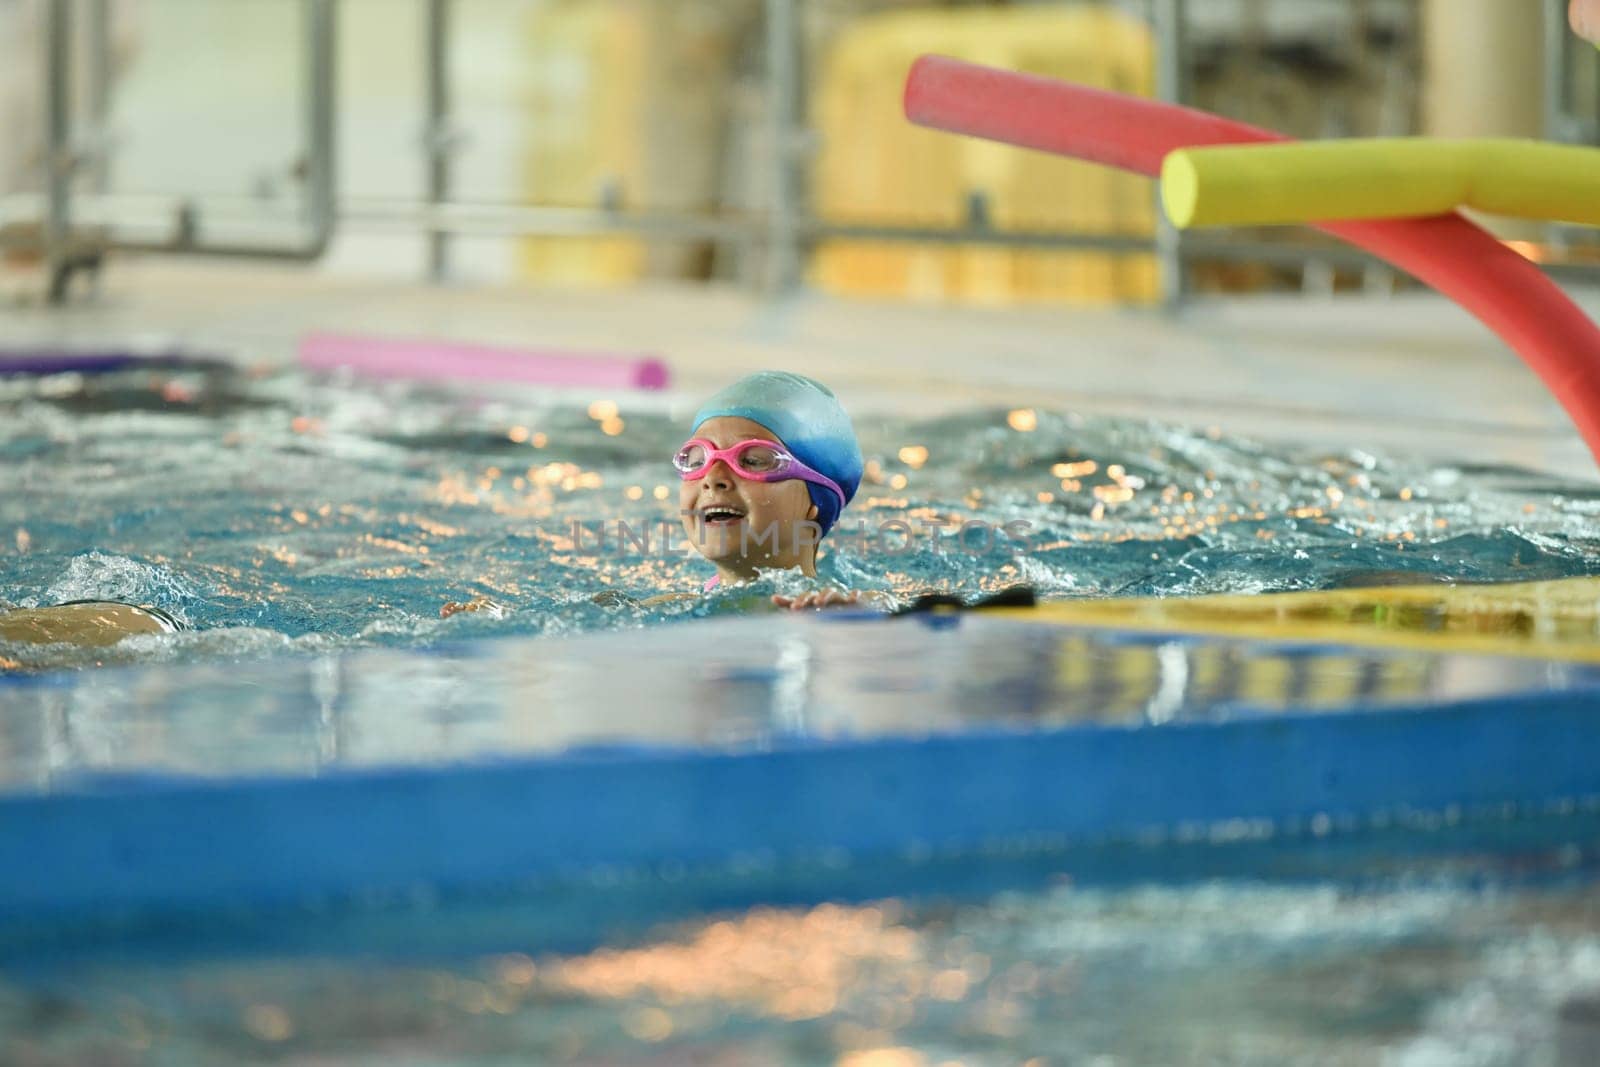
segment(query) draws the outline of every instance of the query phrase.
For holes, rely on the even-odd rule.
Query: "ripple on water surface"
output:
[[[25,606],[99,597],[153,604],[206,633],[96,653],[96,660],[149,657],[157,645],[178,656],[259,652],[283,645],[416,644],[457,637],[629,628],[683,616],[746,609],[766,592],[800,585],[795,575],[771,575],[757,588],[645,609],[636,601],[666,591],[696,592],[711,568],[675,536],[678,482],[667,460],[689,427],[622,401],[578,406],[530,390],[501,392],[492,400],[431,389],[281,373],[134,371],[99,377],[61,376],[0,381],[0,540],[8,561],[0,597]],[[1156,422],[1049,411],[975,411],[928,420],[859,419],[868,473],[821,566],[823,580],[907,594],[936,589],[972,595],[1024,581],[1049,598],[1277,591],[1436,580],[1531,580],[1600,573],[1596,487],[1471,461],[1432,466],[1355,449],[1334,452],[1265,443]],[[70,665],[81,652],[7,647],[3,654],[30,665]],[[439,618],[443,603],[487,597],[507,610]]]

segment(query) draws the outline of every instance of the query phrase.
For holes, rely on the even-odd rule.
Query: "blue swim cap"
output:
[[[811,378],[787,372],[761,371],[741,379],[709,399],[694,416],[695,429],[712,417],[727,416],[747,418],[767,428],[803,463],[836,482],[845,493],[846,502],[856,494],[863,471],[863,459],[850,419],[830,390]],[[818,512],[816,521],[825,535],[837,521],[842,506],[828,488],[807,482],[808,493]]]

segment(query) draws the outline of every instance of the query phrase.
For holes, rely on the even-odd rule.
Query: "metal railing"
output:
[[[338,198],[336,190],[336,60],[337,0],[298,0],[302,10],[303,201],[297,225],[263,225],[260,241],[212,240],[198,205],[182,197],[121,197],[107,191],[109,52],[106,0],[91,0],[89,18],[91,135],[74,138],[71,120],[72,0],[46,0],[45,45],[46,184],[40,218],[53,301],[65,299],[74,223],[90,221],[106,229],[99,246],[109,250],[311,261],[324,254],[338,225],[415,231],[427,235],[426,274],[437,282],[450,276],[450,240],[459,235],[526,236],[621,234],[664,240],[708,241],[766,254],[760,285],[775,294],[798,286],[807,247],[826,239],[952,243],[1158,255],[1164,304],[1174,307],[1185,298],[1187,265],[1199,260],[1249,261],[1303,267],[1309,264],[1360,270],[1376,263],[1358,251],[1322,244],[1291,244],[1207,235],[1182,235],[1162,219],[1153,239],[1108,233],[1010,231],[991,227],[984,211],[972,211],[960,227],[847,226],[811,217],[802,201],[808,134],[802,122],[804,80],[796,0],[764,0],[767,131],[773,156],[765,211],[741,214],[622,210],[611,203],[584,208],[453,201],[453,164],[461,139],[452,111],[451,74],[452,0],[426,0],[423,54],[425,83],[424,196],[420,201]],[[1567,48],[1563,0],[1543,3],[1550,49],[1544,93],[1551,134],[1600,141],[1600,134],[1565,110],[1573,49]],[[1158,96],[1175,104],[1186,100],[1186,0],[1145,0],[1156,43]],[[1535,250],[1555,273],[1600,278],[1600,268],[1569,261],[1560,229],[1552,228],[1553,241]],[[75,192],[72,178],[87,167],[91,191]],[[165,234],[156,238],[130,238],[128,230]],[[13,207],[28,207],[27,198],[11,198]]]
[[[1574,85],[1574,59],[1581,51],[1589,62],[1593,62],[1593,51],[1571,33],[1565,16],[1567,0],[1544,0],[1545,76],[1543,91],[1545,137],[1553,140],[1600,145],[1600,98],[1595,101],[1595,115],[1581,115],[1571,108]],[[1568,266],[1575,228],[1557,223],[1547,227],[1548,238],[1538,250],[1546,262],[1558,267]],[[1600,266],[1594,266],[1584,273],[1591,277],[1600,276]]]
[[[305,142],[297,169],[304,179],[303,221],[288,240],[244,243],[207,240],[198,208],[186,199],[178,199],[167,219],[167,238],[139,240],[115,234],[130,221],[115,209],[116,199],[107,192],[107,160],[111,142],[105,130],[110,102],[109,10],[103,0],[93,3],[88,34],[92,135],[75,139],[71,121],[73,73],[73,0],[45,0],[45,203],[42,250],[49,279],[49,299],[54,303],[65,301],[69,276],[79,256],[71,238],[75,206],[89,206],[96,221],[112,233],[93,243],[98,249],[302,261],[319,260],[330,244],[339,218],[336,184],[336,118],[337,0],[302,0],[302,105]],[[73,176],[88,167],[95,191],[87,196],[73,195]]]

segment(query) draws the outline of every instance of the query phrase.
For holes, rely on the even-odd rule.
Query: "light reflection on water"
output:
[[[676,484],[665,458],[688,428],[619,400],[582,409],[527,390],[478,399],[412,387],[274,375],[140,371],[89,379],[73,376],[0,382],[0,541],[8,556],[3,598],[27,605],[88,597],[150,602],[201,628],[231,632],[212,651],[263,652],[283,645],[416,644],[467,636],[628,628],[682,615],[748,609],[761,595],[647,609],[592,598],[605,589],[638,599],[666,591],[695,591],[711,569],[703,561],[610,539],[604,550],[573,540],[574,522],[635,531],[675,526]],[[1149,422],[1031,410],[979,412],[919,421],[860,419],[869,475],[823,563],[824,577],[857,588],[975,594],[1026,581],[1048,597],[1084,597],[1290,590],[1416,580],[1523,581],[1600,572],[1595,530],[1600,496],[1590,487],[1470,462],[1435,469],[1361,452],[1308,452]],[[1027,524],[1023,546],[1002,537],[962,547],[952,536],[962,522]],[[440,620],[441,605],[486,596],[510,609],[502,618],[464,614]],[[880,532],[892,520],[917,532],[908,551],[900,534]],[[936,544],[929,532],[940,521],[948,533]]]
[[[760,909],[668,928],[637,940],[576,955],[501,953],[475,959],[354,964],[285,962],[98,965],[59,979],[0,982],[0,1030],[22,1062],[177,1062],[458,1063],[828,1064],[843,1067],[1176,1062],[1510,1064],[1557,1063],[1560,1005],[1600,987],[1599,901],[1567,890],[1499,897],[1443,888],[1358,892],[1327,888],[1216,883],[1183,889],[1078,890],[1000,896],[982,905],[830,904],[808,909]]]
[[[620,642],[611,633],[467,643],[427,651],[389,647],[233,663],[211,654],[212,631],[125,640],[138,667],[19,681],[0,688],[0,788],[67,788],[82,773],[171,771],[209,776],[302,775],[365,767],[426,766],[627,744],[759,753],[781,743],[1096,725],[1122,728],[1249,718],[1291,709],[1296,713],[1468,701],[1591,689],[1600,681],[1600,665],[1373,647],[1310,647],[1081,631],[974,613],[953,627],[927,617],[865,622],[844,618],[778,617],[756,628],[737,618],[706,620],[692,627],[658,627]]]

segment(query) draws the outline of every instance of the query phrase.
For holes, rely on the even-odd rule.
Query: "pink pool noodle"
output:
[[[1105,164],[1156,178],[1167,153],[1185,147],[1288,140],[1282,135],[1196,110],[937,56],[922,56],[912,65],[904,91],[905,116],[916,124]],[[1505,340],[1543,381],[1569,414],[1595,458],[1600,461],[1600,329],[1537,267],[1456,213],[1419,219],[1326,223],[1318,227],[1378,256],[1455,300]]]
[[[545,349],[512,349],[456,343],[317,333],[301,339],[298,362],[306,368],[327,371],[345,367],[370,376],[437,381],[491,381],[536,383],[564,387],[606,389],[665,389],[669,379],[668,369],[662,361],[650,356],[605,354]]]

